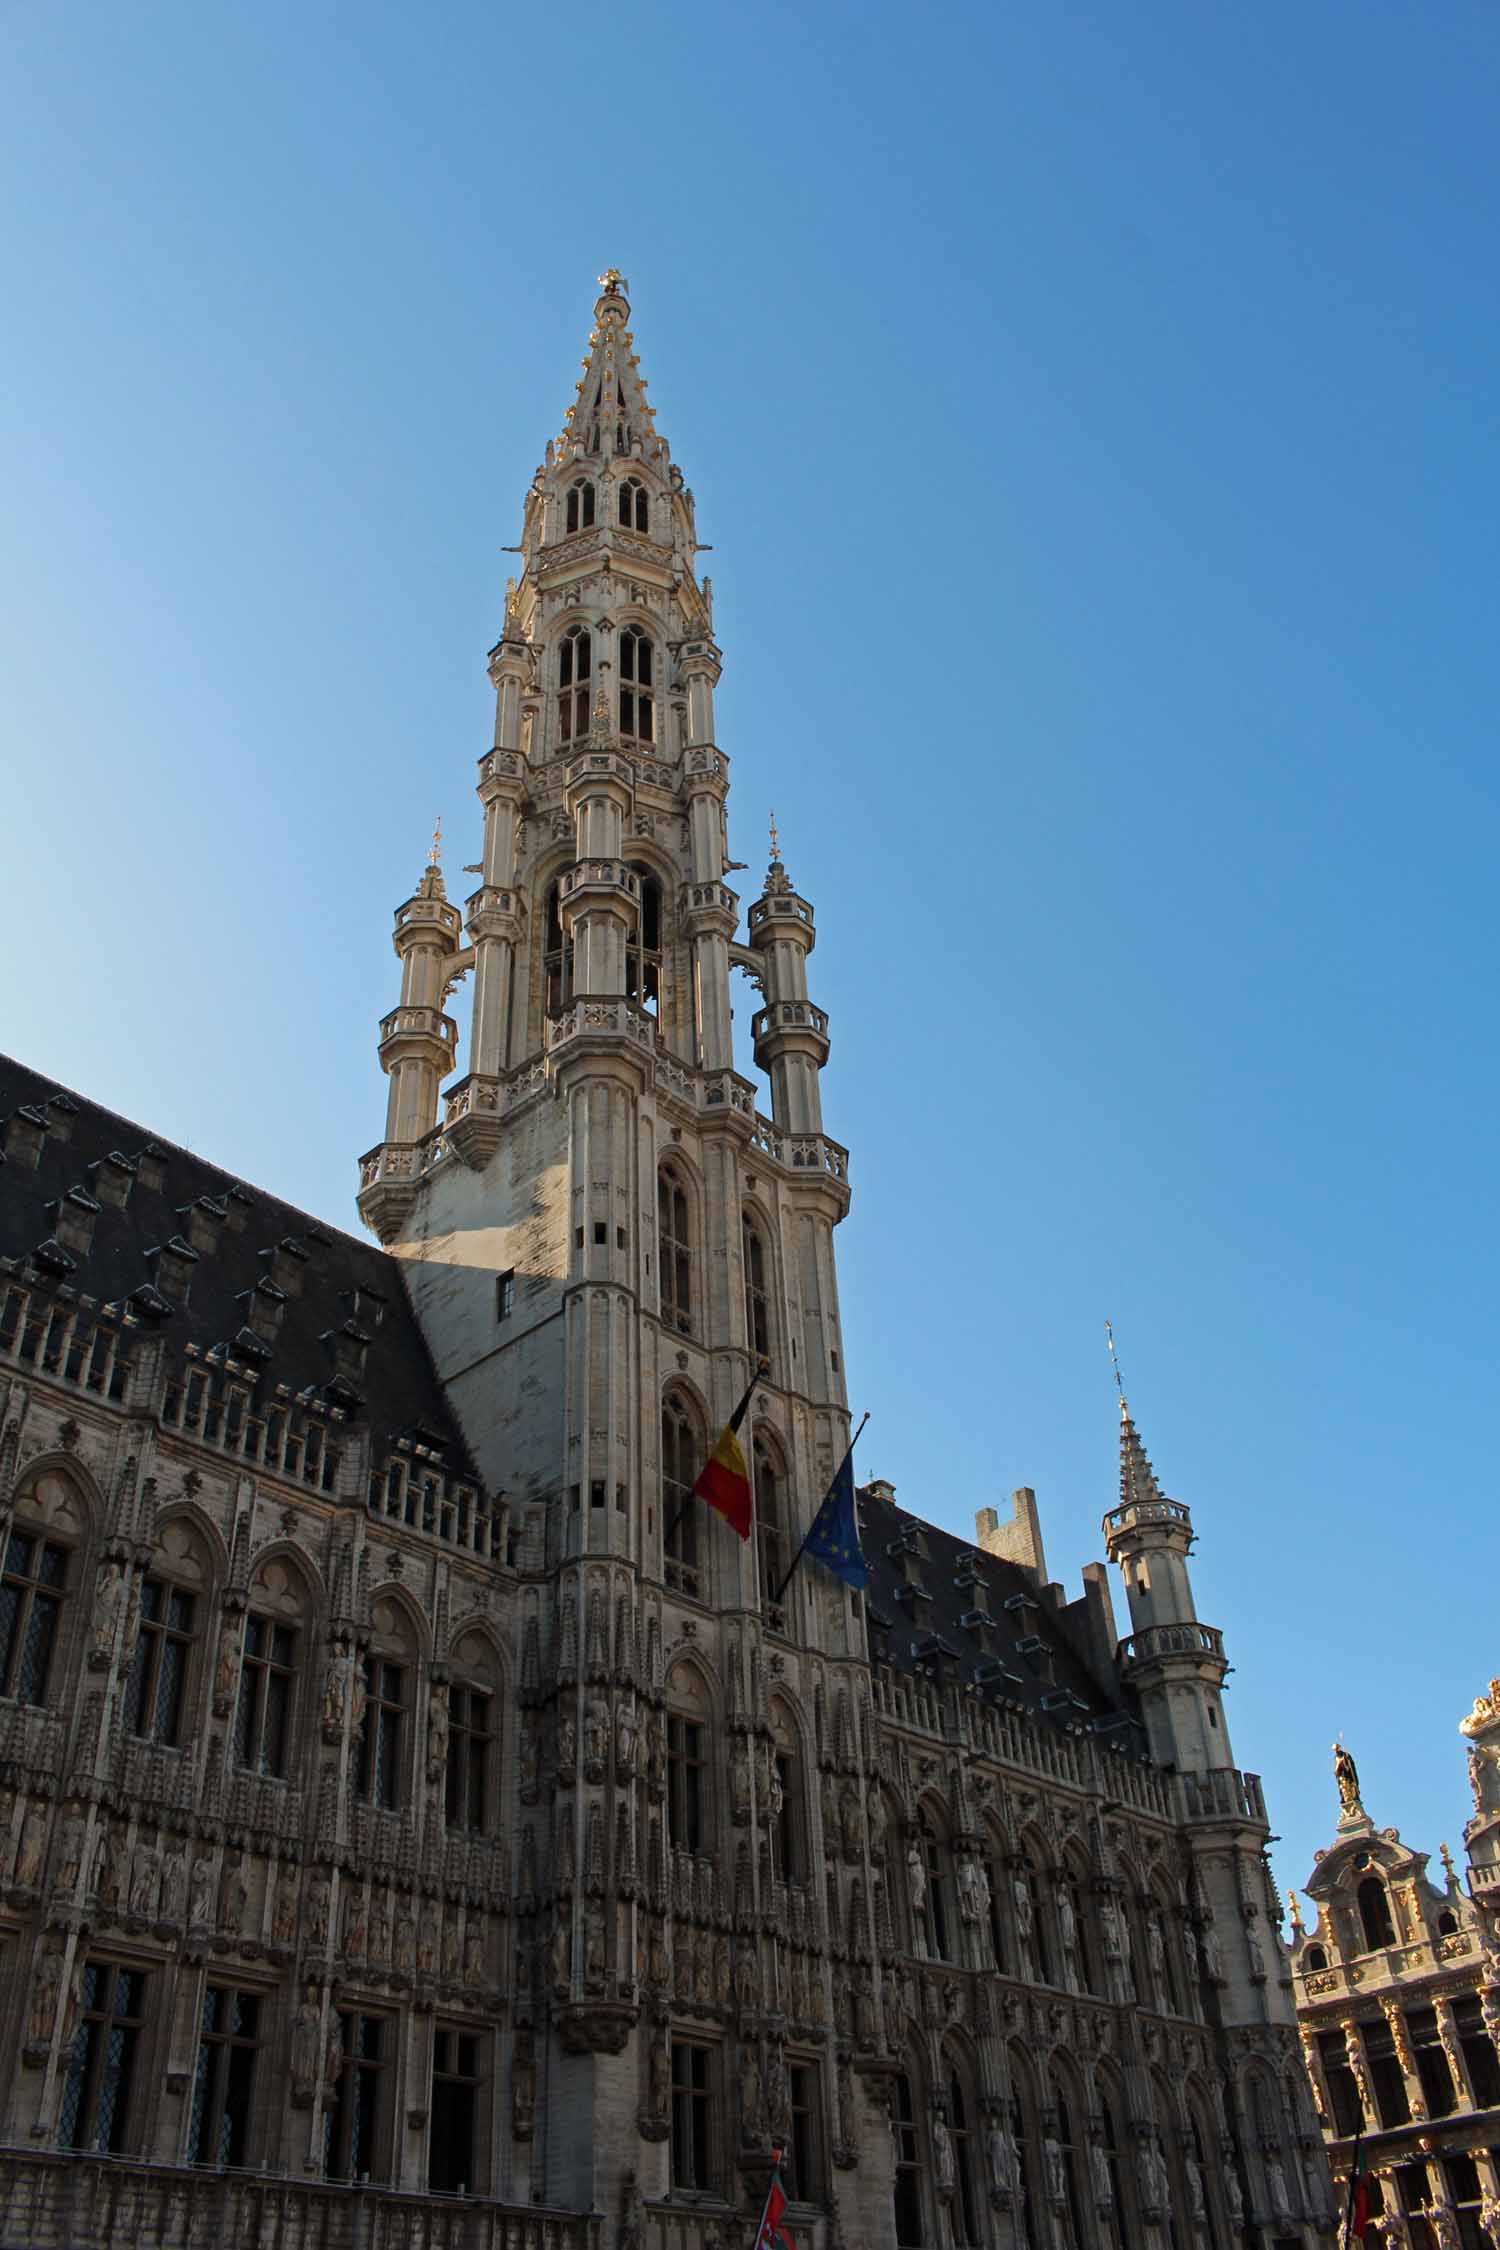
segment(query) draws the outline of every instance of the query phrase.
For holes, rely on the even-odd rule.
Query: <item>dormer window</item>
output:
[[[559,741],[564,744],[587,736],[589,721],[589,694],[592,668],[591,653],[591,636],[587,628],[575,625],[562,638],[558,645],[557,672],[558,687],[557,704]]]
[[[646,742],[654,741],[654,655],[651,640],[636,627],[627,627],[620,633],[619,648],[620,689],[619,694],[619,725],[621,734]]]
[[[620,526],[644,534],[649,532],[649,497],[644,485],[638,478],[631,477],[624,480],[618,490],[618,514]]]
[[[595,521],[595,486],[588,479],[579,479],[567,491],[565,505],[565,529],[568,534],[592,527]]]

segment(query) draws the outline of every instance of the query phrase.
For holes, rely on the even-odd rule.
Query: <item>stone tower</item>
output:
[[[640,2164],[637,2117],[663,2124],[671,2063],[639,2016],[637,1968],[666,1943],[652,1905],[705,1884],[710,1921],[754,1918],[780,1846],[761,1833],[776,1766],[762,1633],[777,1629],[780,1668],[813,1658],[831,1711],[837,1692],[822,1661],[863,1657],[863,1623],[843,1588],[800,1572],[783,1611],[771,1601],[848,1438],[832,1232],[848,1206],[845,1151],[823,1135],[819,1077],[828,1053],[827,1018],[807,994],[815,918],[776,854],[741,938],[739,900],[726,881],[729,760],[715,738],[711,581],[698,579],[694,501],[645,400],[621,276],[604,275],[582,381],[525,499],[520,568],[488,666],[496,692],[495,740],[479,762],[483,865],[461,925],[434,864],[395,918],[403,986],[379,1047],[391,1084],[385,1141],[364,1160],[360,1212],[400,1260],[436,1369],[488,1486],[508,1496],[507,1555],[530,1579],[519,1629],[523,1794],[543,1807],[524,1834],[538,1914],[524,1940],[547,1958],[534,1997],[556,2034],[547,2104],[551,2139],[529,2189],[556,2202],[612,2202],[625,2159]],[[698,1816],[665,1789],[667,1723],[740,1734],[734,1816],[743,1826],[739,1868],[698,1864]],[[708,1447],[760,1364],[764,1370],[743,1439],[755,1491],[756,1537],[745,1543],[689,1494]],[[735,1063],[733,974],[759,989],[750,1042],[771,1087],[769,1118]],[[458,1040],[448,995],[472,971],[466,1074],[438,1101]]]
[[[1195,1896],[1206,1979],[1216,1990],[1217,2018],[1232,2058],[1240,2145],[1267,2150],[1263,2190],[1266,2219],[1285,2227],[1299,2209],[1321,2214],[1327,2191],[1316,2145],[1316,2120],[1302,2075],[1290,2067],[1297,2050],[1295,2009],[1281,1931],[1282,1909],[1266,1856],[1270,1832],[1259,1778],[1236,1768],[1220,1691],[1229,1668],[1220,1631],[1197,1617],[1188,1560],[1195,1538],[1189,1507],[1163,1494],[1123,1394],[1120,1401],[1120,1503],[1103,1519],[1107,1555],[1121,1568],[1132,1630],[1117,1652],[1121,1681],[1136,1694],[1154,1762],[1178,1776],[1191,1887]],[[1288,2178],[1282,2135],[1294,2153],[1300,2178]]]

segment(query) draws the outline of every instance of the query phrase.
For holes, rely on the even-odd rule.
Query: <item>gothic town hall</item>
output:
[[[1236,1766],[1221,1698],[1226,1651],[1193,1606],[1189,1507],[1164,1495],[1122,1401],[1119,1492],[1102,1525],[1129,1607],[1120,1638],[1103,1562],[1072,1601],[1049,1580],[1031,1492],[965,1542],[906,1510],[880,1481],[858,1494],[866,1593],[810,1563],[781,1581],[850,1438],[835,1245],[850,1195],[847,1151],[824,1129],[814,910],[777,853],[747,909],[727,883],[729,765],[713,716],[721,659],[690,492],[648,405],[620,275],[602,277],[583,382],[524,499],[519,566],[490,659],[495,735],[478,768],[477,889],[459,906],[434,856],[394,920],[399,987],[378,1034],[389,1107],[358,1179],[366,1240],[311,1217],[17,1063],[0,1063],[0,2242],[371,2250],[737,2250],[751,2242],[777,2144],[797,2250],[1293,2250],[1331,2234],[1330,2180],[1299,2050],[1259,1779]],[[758,1361],[767,1366],[741,1433],[755,1504],[747,1541],[689,1493]],[[731,1037],[733,978],[757,988],[749,1036],[770,1116]]]

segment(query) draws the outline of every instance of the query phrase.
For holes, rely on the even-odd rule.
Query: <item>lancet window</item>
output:
[[[595,487],[589,479],[578,479],[567,491],[565,502],[565,529],[568,534],[592,527],[595,521]]]
[[[662,886],[655,874],[641,863],[630,863],[640,882],[640,902],[637,923],[627,944],[626,963],[626,994],[653,1015],[659,1013],[662,972]]]
[[[692,1266],[690,1220],[687,1194],[676,1172],[664,1165],[658,1177],[658,1251],[661,1311],[664,1322],[684,1334],[692,1332]]]
[[[745,1212],[742,1222],[744,1283],[747,1338],[752,1350],[758,1357],[768,1358],[770,1349],[770,1328],[766,1254],[763,1239],[753,1219]]]
[[[632,477],[624,480],[619,487],[618,513],[620,526],[644,534],[649,531],[649,497],[644,485],[639,479]]]
[[[620,633],[618,654],[620,678],[619,699],[619,725],[621,734],[645,742],[654,741],[654,649],[650,638],[636,627],[628,626]]]
[[[562,924],[559,884],[553,883],[547,892],[544,961],[547,1013],[555,1014],[571,1002],[573,981],[573,945]]]
[[[589,703],[592,672],[592,648],[590,631],[582,626],[573,626],[560,639],[557,650],[557,710],[559,743],[564,744],[587,737],[590,715]]]
[[[695,1597],[702,1592],[701,1521],[702,1504],[692,1497],[692,1487],[704,1463],[704,1445],[697,1419],[680,1394],[670,1394],[663,1402],[661,1433],[662,1499],[665,1575],[668,1586]]]

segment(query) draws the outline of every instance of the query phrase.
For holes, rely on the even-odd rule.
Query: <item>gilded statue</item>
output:
[[[1333,1771],[1339,1794],[1341,1813],[1346,1814],[1362,1810],[1357,1767],[1352,1756],[1338,1740],[1333,1746]]]

